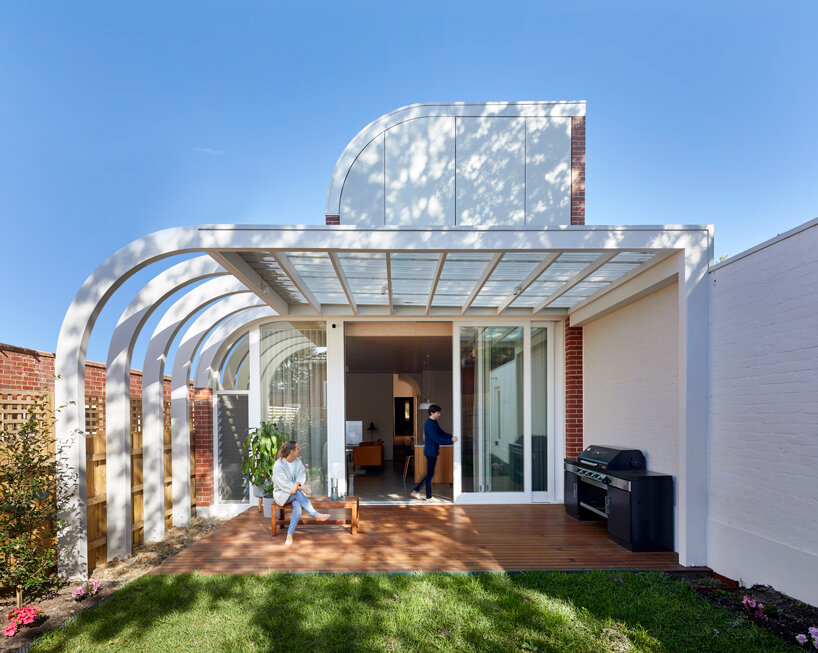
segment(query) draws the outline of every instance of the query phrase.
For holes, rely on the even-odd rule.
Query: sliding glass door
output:
[[[460,327],[461,380],[461,426],[462,440],[461,451],[462,493],[524,492],[524,461],[526,450],[524,441],[523,342],[523,329],[519,327]]]
[[[556,500],[552,479],[555,456],[554,416],[553,324],[544,322],[531,325],[485,326],[459,326],[455,347],[459,362],[459,391],[460,479],[458,496],[467,502],[493,502],[507,500],[514,502],[540,502]]]

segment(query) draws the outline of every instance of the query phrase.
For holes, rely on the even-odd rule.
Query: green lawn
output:
[[[671,653],[689,651],[761,653],[797,650],[743,619],[712,607],[685,585],[657,573],[531,572],[522,574],[304,575],[273,574],[264,576],[151,576],[134,581],[66,628],[48,636],[33,649],[38,652],[123,651],[170,652],[249,651],[546,651],[579,652],[661,651]]]

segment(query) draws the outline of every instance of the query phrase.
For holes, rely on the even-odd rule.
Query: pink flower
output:
[[[813,639],[818,639],[818,627],[809,627],[808,631],[810,635]]]
[[[11,637],[15,635],[17,631],[17,625],[16,621],[12,621],[3,631],[4,636]]]
[[[795,638],[798,643],[798,644],[802,645],[806,643],[807,639],[806,635],[802,634],[798,634]]]

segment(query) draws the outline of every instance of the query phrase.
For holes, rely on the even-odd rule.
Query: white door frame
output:
[[[563,373],[560,366],[562,359],[562,323],[558,320],[520,320],[471,319],[453,321],[452,352],[452,369],[453,424],[455,435],[462,434],[460,346],[460,327],[520,327],[523,331],[523,404],[524,486],[522,492],[462,492],[462,448],[460,437],[454,446],[454,468],[453,501],[460,504],[545,503],[558,503],[562,501],[562,487],[559,482],[564,444],[562,421]],[[532,491],[532,423],[531,416],[532,398],[531,327],[547,328],[547,357],[546,364],[547,384],[548,490],[537,492]]]

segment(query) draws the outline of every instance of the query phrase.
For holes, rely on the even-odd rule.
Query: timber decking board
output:
[[[678,563],[678,555],[673,552],[633,553],[608,540],[605,522],[579,522],[567,516],[562,505],[525,505],[457,506],[448,504],[420,505],[397,506],[360,506],[360,531],[353,537],[345,526],[298,525],[293,546],[285,547],[283,537],[270,537],[270,523],[254,506],[166,561],[151,573],[255,574],[271,571],[317,572],[505,571],[605,569],[628,570],[690,571]]]

